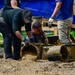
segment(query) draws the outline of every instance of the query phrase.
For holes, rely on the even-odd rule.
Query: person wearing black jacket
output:
[[[21,43],[22,39],[23,41],[21,33],[21,28],[24,24],[28,37],[30,38],[30,42],[34,42],[31,30],[32,14],[31,11],[28,9],[27,8],[23,10],[24,9],[14,9],[9,6],[5,6],[7,5],[6,3],[3,11],[3,16],[8,26],[11,33],[11,38],[9,46],[10,45],[11,45],[13,41],[14,53],[13,55],[12,55],[12,51],[11,47],[10,50],[5,50],[6,58],[10,58],[9,54],[10,55],[13,56],[14,59],[16,59],[16,60],[20,58],[20,53]]]
[[[6,9],[13,9],[13,7],[11,7],[10,0],[4,0],[5,7],[4,5],[4,7],[0,9],[0,32],[2,33],[4,42],[4,48],[5,54],[5,58],[13,58],[11,50],[11,36],[12,36],[10,31],[11,31],[10,27],[8,26],[4,18],[3,17],[3,11]],[[17,0],[17,7],[21,7],[20,6],[19,0]],[[8,51],[8,52],[7,53],[7,51]]]
[[[42,24],[38,21],[34,22],[34,24],[32,26],[32,31],[34,42],[35,43],[42,43],[42,39],[41,41],[42,37],[44,39],[43,43],[48,44],[48,39],[45,33],[42,29]],[[31,40],[27,37],[29,36],[26,36],[26,40],[29,41]]]

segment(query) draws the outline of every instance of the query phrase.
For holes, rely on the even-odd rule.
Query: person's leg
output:
[[[13,59],[18,60],[20,58],[20,54],[21,44],[21,40],[17,38],[15,34],[13,34],[13,44],[14,50]]]
[[[6,58],[12,58],[13,57],[12,52],[12,47],[11,49],[12,43],[11,45],[12,39],[10,35],[7,35],[4,39],[4,49]]]
[[[6,24],[2,23],[0,23],[0,32],[2,33],[4,41],[4,47],[5,57],[8,58],[12,58],[12,51],[11,47],[12,39],[10,31],[7,26]]]
[[[70,33],[72,22],[72,18],[68,18],[70,19],[62,20],[58,21],[58,30],[59,38],[62,43],[66,45],[70,45],[71,43],[70,37]]]

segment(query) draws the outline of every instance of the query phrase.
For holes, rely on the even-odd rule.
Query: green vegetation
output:
[[[69,33],[75,38],[75,31],[73,30]]]
[[[3,49],[4,45],[4,44],[0,42],[0,47],[2,47]]]
[[[1,33],[0,34],[0,47],[4,47],[3,41],[3,37]]]
[[[27,36],[25,35],[27,35],[25,31],[22,31],[22,36],[25,37]]]
[[[3,40],[3,37],[1,33],[0,34],[0,40]]]

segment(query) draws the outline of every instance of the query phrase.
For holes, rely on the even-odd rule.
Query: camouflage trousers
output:
[[[66,45],[70,45],[71,43],[70,37],[70,33],[72,22],[72,18],[69,18],[65,20],[59,20],[58,23],[58,33],[60,42]]]

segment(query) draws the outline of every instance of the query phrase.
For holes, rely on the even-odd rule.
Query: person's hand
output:
[[[34,39],[32,38],[28,39],[25,39],[25,45],[29,45],[31,42],[33,44],[34,43]]]
[[[54,20],[53,18],[49,18],[48,23],[48,27],[51,28],[52,26],[52,24]]]
[[[22,36],[22,42],[26,41],[25,40],[24,36],[23,38]]]
[[[48,44],[49,40],[48,42],[48,38],[45,39],[45,44]]]
[[[30,38],[30,42],[33,43],[34,43],[34,38]]]
[[[24,43],[26,44],[24,45],[29,45],[30,43],[30,41],[26,39]]]
[[[31,42],[29,40],[24,38],[23,36],[22,38],[22,42],[26,45],[27,45]]]

